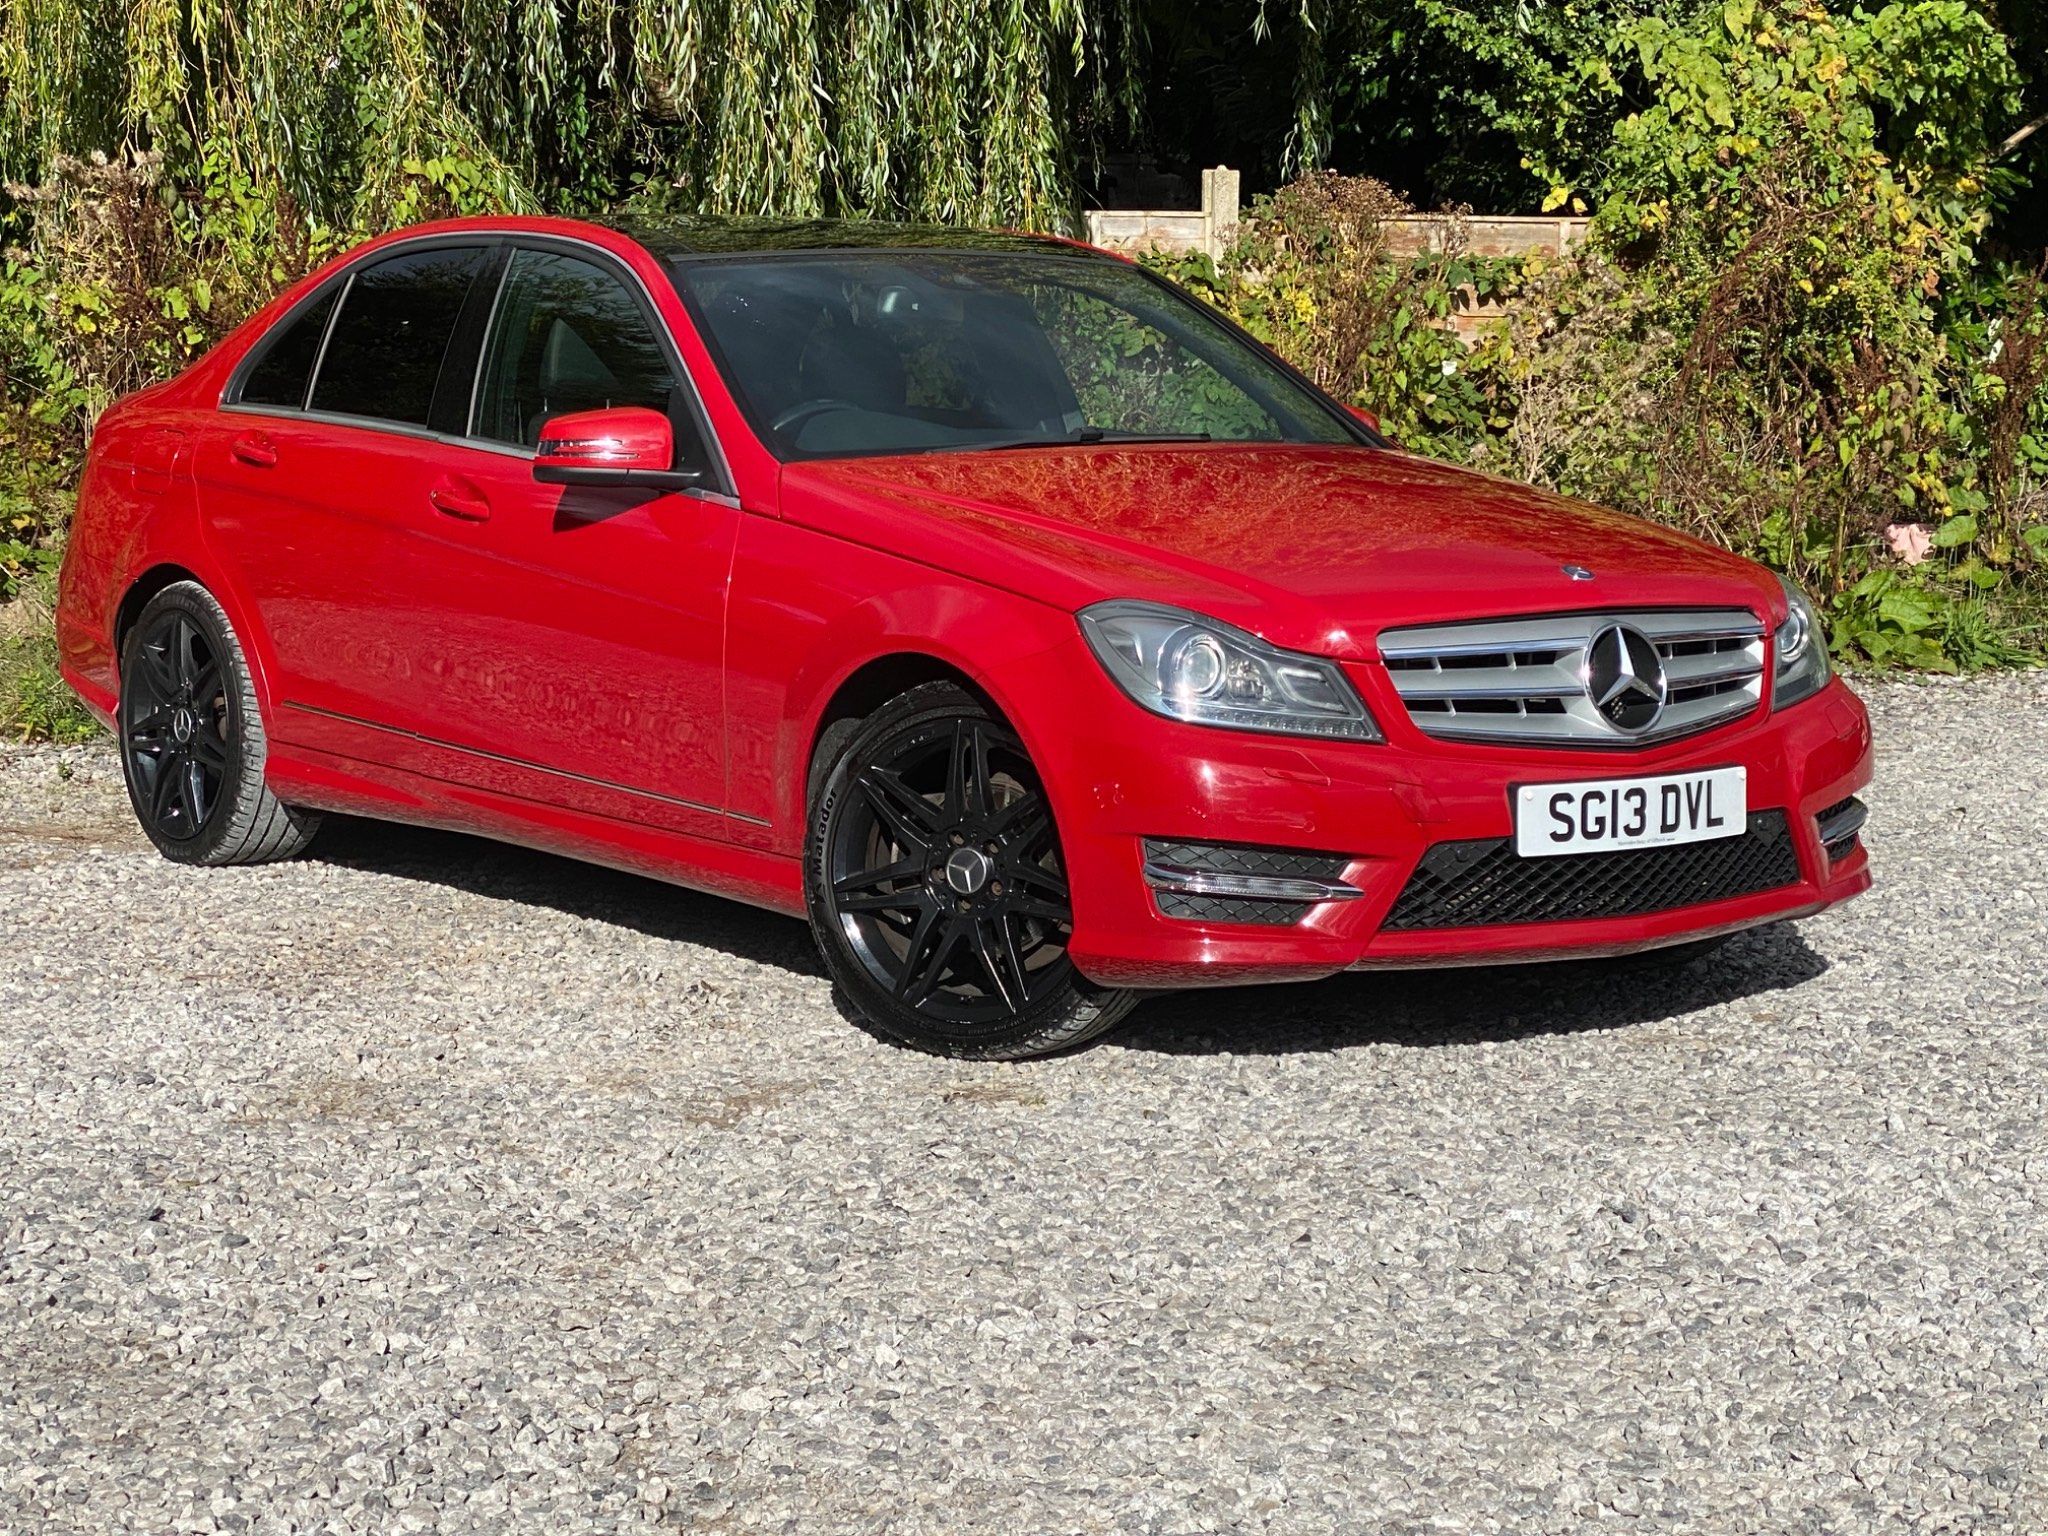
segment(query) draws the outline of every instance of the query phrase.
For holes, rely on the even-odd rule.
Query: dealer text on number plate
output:
[[[1535,857],[1665,846],[1739,836],[1747,829],[1746,768],[1726,767],[1664,776],[1526,785],[1516,788],[1514,811],[1516,853],[1522,857]]]

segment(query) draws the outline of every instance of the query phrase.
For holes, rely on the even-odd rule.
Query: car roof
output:
[[[644,213],[628,210],[594,217],[589,221],[631,237],[660,258],[733,257],[810,252],[902,250],[955,250],[975,252],[1027,252],[1107,257],[1091,248],[1050,236],[934,225],[846,219],[786,220]]]

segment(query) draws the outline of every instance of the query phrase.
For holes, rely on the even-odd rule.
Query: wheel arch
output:
[[[1008,722],[1007,717],[983,685],[960,666],[932,652],[906,649],[879,655],[859,665],[837,685],[812,723],[804,762],[814,771],[818,749],[834,726],[859,721],[910,689],[933,682],[950,682],[964,689]]]
[[[264,636],[249,622],[237,593],[222,581],[209,579],[206,573],[190,562],[165,557],[145,565],[128,583],[115,606],[112,628],[113,659],[117,683],[122,650],[129,632],[147,604],[164,589],[186,580],[204,589],[221,608],[238,643],[253,684],[258,705],[268,726],[274,709],[270,688],[270,659]]]
[[[187,580],[213,592],[200,575],[185,566],[172,562],[159,562],[140,572],[123,593],[115,610],[112,638],[117,665],[128,634],[147,603],[167,587]],[[221,595],[214,593],[217,602]]]
[[[928,682],[950,682],[962,688],[1017,734],[1037,762],[1033,723],[1026,720],[998,681],[958,649],[925,639],[905,639],[848,663],[836,682],[820,690],[821,704],[811,713],[791,763],[793,771],[783,798],[789,818],[786,824],[800,842],[806,822],[810,790],[820,752],[837,728],[857,722],[902,693]]]

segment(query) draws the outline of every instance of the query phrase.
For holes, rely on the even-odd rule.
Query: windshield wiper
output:
[[[1182,433],[1123,431],[1084,425],[1065,435],[1034,435],[980,440],[944,445],[935,451],[955,452],[1088,445],[1104,443],[1190,443],[1212,441],[1209,433]]]

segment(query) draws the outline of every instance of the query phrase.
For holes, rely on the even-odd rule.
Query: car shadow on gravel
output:
[[[1824,973],[1828,964],[1788,923],[1736,935],[1724,948],[1691,964],[1662,969],[1624,962],[1577,962],[1486,968],[1355,973],[1308,984],[1242,987],[1163,994],[1145,1001],[1109,1039],[1124,1048],[1175,1054],[1280,1054],[1332,1050],[1374,1043],[1433,1046],[1509,1041],[1534,1035],[1629,1027],[1795,987]],[[308,855],[331,865],[436,884],[495,900],[512,901],[625,928],[657,939],[705,946],[750,961],[816,977],[822,968],[803,922],[656,880],[485,838],[332,815]]]
[[[1332,1050],[1374,1043],[1424,1047],[1506,1042],[1539,1035],[1626,1028],[1755,998],[1766,1013],[1765,996],[1815,980],[1829,965],[1789,923],[1737,935],[1724,947],[1692,962],[1658,969],[1639,960],[1564,962],[1496,967],[1351,973],[1316,983],[1165,994],[1144,1002],[1112,1039],[1124,1048],[1175,1054],[1282,1054]]]
[[[480,837],[333,814],[327,817],[307,857],[340,867],[436,884],[487,898],[549,908],[573,917],[603,922],[658,939],[706,946],[739,958],[808,975],[823,974],[808,928],[799,920],[643,876]]]

